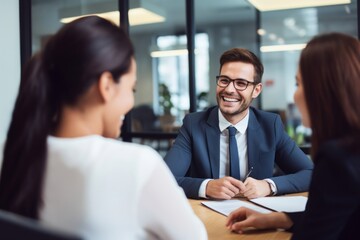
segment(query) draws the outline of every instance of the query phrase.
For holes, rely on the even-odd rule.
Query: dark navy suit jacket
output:
[[[249,122],[247,132],[248,162],[249,168],[254,167],[250,176],[256,179],[262,179],[269,178],[273,180],[277,187],[277,194],[282,194],[294,192],[308,191],[313,165],[310,159],[300,150],[292,139],[286,134],[280,118],[278,115],[250,108],[249,113]],[[192,198],[199,198],[198,193],[201,183],[206,179],[219,179],[220,137],[218,111],[218,107],[212,107],[205,111],[188,114],[183,120],[183,124],[175,141],[173,146],[169,151],[165,157],[165,161],[174,175],[178,183],[184,190],[187,197]],[[275,162],[286,175],[273,177]]]

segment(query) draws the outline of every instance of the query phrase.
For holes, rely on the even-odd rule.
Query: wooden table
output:
[[[208,208],[202,205],[201,202],[205,200],[197,200],[189,199],[189,203],[190,203],[196,215],[201,219],[205,226],[207,230],[209,240],[230,240],[234,239],[239,240],[247,240],[245,239],[252,240],[288,240],[291,238],[292,234],[283,230],[250,230],[242,234],[234,233],[230,231],[225,227],[226,219],[227,217]],[[300,193],[296,194],[289,194],[292,195],[300,195],[307,196],[307,193]]]

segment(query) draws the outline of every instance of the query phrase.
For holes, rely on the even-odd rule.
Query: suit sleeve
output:
[[[186,177],[186,175],[189,170],[193,156],[192,149],[192,145],[191,128],[192,126],[190,117],[186,116],[183,121],[183,124],[179,131],[179,133],[172,147],[168,152],[165,157],[165,161],[170,169],[179,185],[182,187],[187,197],[197,199],[199,198],[199,189],[201,184],[206,178],[200,178]]]
[[[282,194],[294,192],[299,192],[308,191],[310,183],[313,166],[312,162],[286,133],[282,124],[281,119],[277,116],[275,120],[274,124],[276,143],[276,150],[275,161],[279,168],[283,171],[284,175],[276,177],[271,178],[275,183],[277,187],[277,194]]]
[[[357,228],[359,214],[360,196],[360,178],[358,174],[360,170],[359,157],[355,158],[348,158],[345,152],[335,152],[336,147],[332,145],[318,155],[309,194],[308,202],[305,211],[300,219],[294,218],[295,222],[294,233],[293,239],[352,239],[357,233]],[[349,233],[354,236],[343,235]]]

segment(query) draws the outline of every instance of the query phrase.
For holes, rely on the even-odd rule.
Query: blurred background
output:
[[[338,31],[358,37],[358,0],[339,1],[334,5],[327,5],[326,1],[264,1],[273,3],[269,6],[252,3],[262,1],[230,0],[178,0],[174,1],[164,0],[40,0],[20,1],[20,8],[25,12],[30,21],[22,27],[22,32],[26,31],[31,44],[31,54],[39,50],[50,36],[64,24],[80,16],[92,14],[98,14],[119,24],[119,13],[126,11],[129,17],[129,25],[124,23],[135,46],[138,69],[138,79],[135,97],[136,101],[135,107],[127,117],[122,137],[126,141],[140,142],[151,146],[164,155],[175,137],[185,115],[190,112],[203,110],[216,104],[215,94],[216,86],[215,77],[219,71],[219,57],[225,51],[234,47],[247,48],[259,56],[265,67],[263,79],[263,92],[253,103],[254,107],[280,114],[285,127],[289,134],[298,144],[306,149],[311,131],[301,126],[301,117],[293,102],[293,94],[295,90],[295,79],[300,51],[309,39],[320,33]],[[299,3],[313,4],[321,2],[326,6],[303,6]]]

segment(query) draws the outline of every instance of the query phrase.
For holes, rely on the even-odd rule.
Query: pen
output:
[[[243,180],[244,183],[245,181],[250,175],[253,169],[253,167],[250,168],[250,169]],[[244,197],[242,192],[240,192],[234,197]]]
[[[245,180],[248,178],[251,173],[253,169],[253,167],[251,167],[245,178]]]

